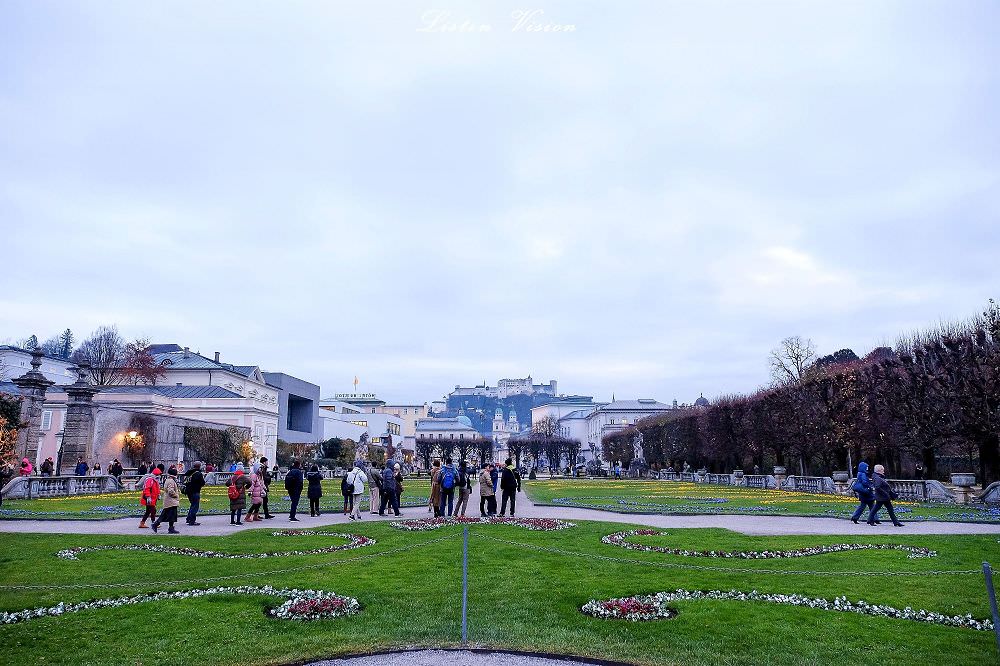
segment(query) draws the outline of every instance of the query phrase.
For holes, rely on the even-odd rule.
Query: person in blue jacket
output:
[[[870,512],[874,504],[874,499],[873,486],[868,474],[868,464],[865,462],[859,462],[857,477],[852,487],[859,499],[860,503],[851,518],[852,522],[858,525],[858,520],[866,509]]]

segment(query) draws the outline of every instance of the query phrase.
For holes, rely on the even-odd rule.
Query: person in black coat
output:
[[[500,481],[499,485],[502,492],[501,507],[500,516],[505,516],[506,508],[509,499],[511,511],[509,512],[512,518],[515,514],[516,493],[521,491],[521,479],[519,473],[513,468],[512,459],[508,458],[500,473]]]
[[[260,473],[264,486],[264,491],[262,499],[262,511],[263,509],[265,519],[271,519],[275,516],[269,513],[268,502],[269,487],[274,477],[268,467],[268,459],[265,457],[260,457]]]
[[[320,516],[319,502],[322,495],[322,484],[323,476],[316,464],[312,464],[310,471],[306,475],[308,486],[307,495],[309,500],[310,516]]]
[[[190,507],[186,517],[186,523],[190,526],[194,526],[201,525],[196,520],[200,505],[200,496],[202,488],[205,486],[205,477],[201,470],[201,462],[195,462],[192,470],[187,476],[184,488],[184,491],[190,502]]]
[[[887,481],[884,476],[885,471],[883,465],[876,465],[874,469],[874,474],[872,481],[874,492],[875,503],[869,515],[868,522],[869,525],[875,525],[878,512],[884,505],[894,525],[898,527],[903,526],[903,523],[898,520],[894,512],[891,500],[897,498],[898,494],[893,490]]]
[[[299,461],[294,461],[291,468],[286,475],[284,482],[285,488],[289,495],[291,503],[289,517],[289,521],[299,521],[295,516],[303,487],[304,482],[304,478]]]

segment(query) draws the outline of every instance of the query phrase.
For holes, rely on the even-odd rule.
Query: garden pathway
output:
[[[414,650],[408,651],[360,656],[314,662],[307,666],[453,666],[457,664],[468,666],[589,666],[595,662],[580,661],[572,658],[562,657],[555,659],[529,655],[498,652],[482,652],[466,650]]]
[[[661,528],[723,528],[749,535],[835,535],[910,534],[1000,534],[1000,524],[927,521],[906,523],[904,527],[896,528],[887,520],[878,526],[856,525],[845,519],[819,517],[724,515],[689,515],[685,516],[629,514],[591,509],[534,505],[523,492],[517,497],[518,517],[539,517],[621,523]],[[109,520],[0,520],[0,532],[37,533],[148,534],[152,536],[152,530],[137,530],[137,517]],[[181,521],[177,527],[185,535],[212,536],[231,534],[240,529],[283,529],[291,527],[304,529],[352,523],[345,515],[328,513],[316,518],[299,513],[299,522],[291,523],[284,514],[279,514],[275,519],[246,524],[241,528],[230,525],[227,515],[201,516],[199,527],[188,527]],[[403,508],[402,518],[426,518],[430,515],[425,507]],[[478,493],[474,492],[469,504],[469,515],[474,515],[478,509]],[[365,513],[363,521],[386,520],[392,516],[382,518]],[[166,535],[165,524],[159,534]]]

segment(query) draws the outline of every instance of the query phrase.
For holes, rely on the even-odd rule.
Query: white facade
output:
[[[510,410],[508,417],[505,421],[502,409],[498,407],[495,412],[492,430],[492,435],[494,442],[506,448],[507,441],[512,437],[520,433],[521,428],[518,422],[515,409]]]
[[[31,352],[15,347],[5,345],[0,347],[0,381],[8,381],[23,375],[32,369],[30,364],[32,357]],[[73,384],[76,380],[78,374],[71,369],[76,367],[74,363],[64,359],[48,356],[44,356],[39,370],[46,378],[58,385]]]
[[[586,419],[587,438],[581,441],[584,449],[589,450],[593,444],[600,453],[601,443],[604,436],[623,429],[644,418],[668,411],[672,407],[652,399],[639,399],[635,400],[619,400],[600,407],[588,415]]]
[[[547,418],[553,418],[558,421],[570,413],[581,410],[585,410],[589,413],[602,406],[608,403],[594,403],[593,401],[575,400],[569,400],[563,401],[558,401],[531,408],[531,423],[536,424]]]
[[[463,387],[456,385],[454,391],[449,395],[454,396],[482,396],[501,399],[514,395],[526,394],[531,395],[539,393],[555,396],[557,391],[557,380],[551,380],[546,384],[534,384],[532,378],[529,376],[525,378],[504,378],[499,380],[495,388],[484,384],[474,387]]]
[[[320,410],[325,410],[335,413],[346,414],[359,414],[364,411],[361,407],[339,400],[332,398],[329,398],[320,400]],[[319,415],[323,415],[321,411]]]
[[[321,433],[324,440],[336,437],[343,439],[349,438],[357,442],[364,433],[368,434],[370,444],[381,446],[387,446],[391,442],[397,447],[401,445],[403,441],[402,431],[403,423],[400,418],[390,414],[350,413],[338,413],[325,409],[321,409],[319,414],[321,423]]]

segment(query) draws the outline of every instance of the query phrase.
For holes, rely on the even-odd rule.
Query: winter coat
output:
[[[489,469],[484,469],[480,474],[479,478],[480,492],[482,497],[493,497],[495,494]]]
[[[168,476],[163,485],[163,490],[164,496],[163,507],[166,509],[179,506],[180,502],[180,497],[179,486],[176,477]]]
[[[143,483],[142,495],[139,503],[144,506],[151,506],[155,507],[158,501],[160,493],[160,485],[155,475],[149,475]]]
[[[401,473],[397,472],[394,473],[394,477],[396,485],[396,489],[395,491],[396,495],[401,495],[404,489],[403,486],[403,477]]]
[[[230,499],[230,510],[233,511],[246,508],[246,490],[251,484],[250,480],[243,474],[236,474],[226,486],[235,486],[239,491],[239,495],[237,499]]]
[[[205,478],[203,474],[200,470],[195,470],[189,474],[186,484],[185,483],[186,494],[190,497],[194,495],[200,495],[201,490],[205,484]]]
[[[498,482],[500,474],[498,469],[495,466],[494,469],[490,472],[491,484],[493,488],[494,494],[498,488]]]
[[[889,501],[897,498],[898,494],[893,490],[888,482],[882,474],[875,473],[872,480],[874,488],[874,496],[876,501]]]
[[[321,472],[317,471],[310,471],[305,475],[308,482],[307,498],[312,499],[317,499],[321,498],[323,494],[322,489],[322,484],[323,476]]]
[[[303,487],[304,478],[301,469],[293,468],[287,472],[284,482],[285,487],[291,497],[296,497],[300,495]]]
[[[504,490],[515,491],[519,492],[521,489],[521,482],[519,474],[513,469],[509,467],[504,467],[501,473],[500,488]]]
[[[262,476],[258,473],[251,475],[251,484],[250,488],[251,502],[252,505],[261,504],[263,500],[265,489]]]
[[[86,462],[81,462],[77,464],[75,471],[76,476],[85,476],[89,468]]]
[[[366,491],[364,485],[368,480],[368,478],[364,471],[357,467],[355,467],[347,474],[347,482],[352,483],[354,487],[353,491],[353,495],[357,496],[362,494]]]
[[[432,472],[431,483],[431,492],[429,500],[429,504],[436,506],[440,505],[441,489],[439,481],[440,472],[440,468],[434,468]]]
[[[382,479],[382,488],[383,492],[392,493],[396,493],[396,480],[392,468],[387,467],[387,468],[383,470],[381,475]]]
[[[853,486],[854,491],[858,494],[859,499],[868,501],[874,499],[872,482],[867,473],[868,465],[865,461],[858,464],[858,472],[856,480]]]
[[[54,468],[54,466],[51,460],[47,459],[41,464],[40,470],[43,475],[47,474],[52,475]]]

